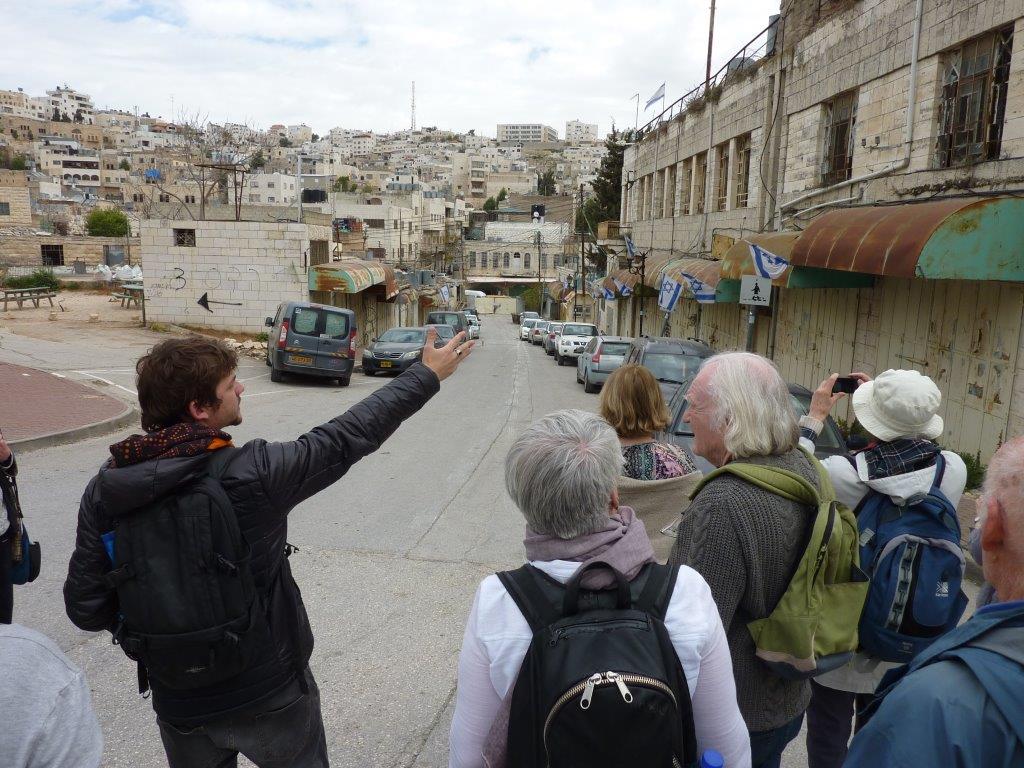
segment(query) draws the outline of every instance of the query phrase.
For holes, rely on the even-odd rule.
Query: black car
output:
[[[678,387],[697,373],[702,362],[714,354],[714,350],[708,345],[696,340],[663,337],[647,338],[633,339],[622,365],[634,363],[647,367],[658,381],[666,401],[670,400]]]
[[[435,347],[441,347],[445,345],[453,339],[455,335],[455,331],[452,326],[445,324],[428,324],[423,327],[427,330],[434,329],[437,334],[437,339],[435,343]]]
[[[399,372],[404,371],[420,359],[423,347],[426,342],[427,329],[422,327],[396,327],[387,331],[363,350],[362,361],[364,375],[371,376],[380,371],[388,371]]]
[[[691,426],[682,419],[687,405],[687,393],[694,377],[690,378],[677,388],[669,404],[670,420],[665,432],[658,435],[657,439],[672,443],[686,449],[695,460],[698,468],[706,474],[715,468],[703,458],[694,454],[692,448],[694,437]],[[847,446],[837,425],[830,415],[826,420],[823,428],[815,443],[815,456],[820,459],[847,452]],[[792,403],[798,418],[808,413],[812,392],[804,387],[789,383],[788,387]]]

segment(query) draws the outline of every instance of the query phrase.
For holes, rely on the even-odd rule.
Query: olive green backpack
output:
[[[749,623],[748,627],[756,646],[756,655],[778,675],[790,679],[802,679],[819,675],[844,665],[858,647],[858,625],[868,588],[868,579],[860,567],[857,521],[852,512],[838,502],[828,472],[810,453],[806,454],[819,473],[821,494],[799,474],[768,466],[732,462],[708,474],[701,485],[722,474],[732,474],[771,493],[802,505],[815,507],[817,512],[807,546],[784,594],[769,616]]]

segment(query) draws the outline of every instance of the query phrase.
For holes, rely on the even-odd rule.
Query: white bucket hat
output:
[[[934,439],[943,433],[943,419],[936,414],[941,404],[941,392],[930,378],[914,370],[896,370],[890,369],[883,372],[872,381],[860,385],[852,394],[852,404],[857,419],[868,432],[882,441],[890,441],[904,437]]]

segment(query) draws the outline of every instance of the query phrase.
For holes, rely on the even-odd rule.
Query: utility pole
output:
[[[705,86],[704,95],[707,95],[710,85],[712,57],[713,39],[714,24],[715,16],[715,0],[711,0],[710,11],[709,31],[707,57]]]
[[[577,277],[579,281],[574,287],[574,299],[573,320],[576,321],[580,315],[581,311],[579,307],[579,298],[580,290],[585,288],[585,261],[584,248],[585,246],[583,226],[579,227],[580,247],[580,253],[579,268],[577,272]],[[579,192],[580,198],[578,219],[583,217],[584,195],[584,186],[581,182],[579,186]]]
[[[301,190],[302,158],[301,154],[297,153],[296,158],[296,192],[298,211],[297,223],[302,223],[302,197]]]
[[[538,315],[541,315],[543,303],[543,292],[542,269],[542,238],[539,226],[535,236],[537,252],[537,266],[538,288]]]
[[[399,267],[400,269],[404,267],[403,256],[403,231],[404,225],[402,221],[402,213],[400,208],[399,211],[399,245],[400,243],[399,252]]]

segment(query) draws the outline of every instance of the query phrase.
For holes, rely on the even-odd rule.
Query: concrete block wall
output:
[[[0,266],[42,267],[41,245],[62,245],[65,266],[71,267],[75,261],[80,260],[92,267],[105,263],[104,246],[111,245],[124,248],[126,262],[130,255],[133,263],[138,263],[140,251],[138,238],[131,238],[126,245],[124,238],[77,236],[39,235],[26,235],[7,237],[0,235]]]
[[[329,227],[290,222],[182,221],[152,219],[143,221],[141,228],[142,263],[146,293],[147,321],[154,322],[196,325],[226,330],[258,333],[264,330],[264,317],[275,314],[279,302],[290,300],[308,300],[306,267],[311,240],[331,240]],[[195,230],[196,247],[175,246],[174,228]],[[196,303],[205,292],[209,300],[229,303],[211,304],[209,312]]]

